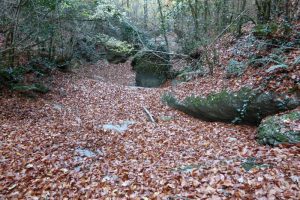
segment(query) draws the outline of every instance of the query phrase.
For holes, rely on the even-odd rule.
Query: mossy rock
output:
[[[127,61],[130,56],[133,55],[134,49],[133,45],[130,44],[125,41],[121,41],[115,38],[102,34],[98,38],[101,44],[104,45],[106,53],[106,59],[111,63],[115,63],[115,64],[119,63],[123,63]]]
[[[127,61],[130,56],[130,54],[120,53],[120,52],[109,49],[107,49],[106,52],[106,58],[109,63],[117,64],[119,63],[123,63]]]
[[[136,84],[137,86],[148,87],[158,87],[164,83],[167,79],[167,77],[163,74],[156,74],[144,72],[137,72],[136,75]]]
[[[244,88],[237,92],[231,92],[223,91],[219,93],[213,94],[208,95],[206,98],[193,96],[188,97],[182,102],[177,101],[177,99],[171,95],[168,94],[163,97],[163,99],[169,106],[179,110],[194,117],[198,118],[205,121],[219,121],[229,123],[246,124],[255,125],[259,125],[260,121],[267,116],[291,109],[293,109],[299,106],[299,101],[289,98],[281,100],[276,94],[270,93],[262,93],[246,88]]]
[[[274,146],[284,143],[289,143],[291,144],[300,143],[300,131],[298,126],[297,128],[297,123],[299,126],[300,120],[300,111],[293,111],[286,114],[281,115],[277,116],[272,116],[267,118],[263,121],[262,122],[258,128],[258,134],[257,139],[260,144],[262,144]]]
[[[133,68],[136,72],[136,84],[137,86],[146,87],[157,87],[164,83],[167,79],[170,72],[171,67],[169,55],[165,54],[163,49],[159,48],[156,48],[152,51],[142,50],[136,54],[131,64]]]

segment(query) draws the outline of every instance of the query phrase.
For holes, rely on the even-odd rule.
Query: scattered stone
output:
[[[198,169],[201,168],[201,165],[185,165],[187,166],[182,166],[175,169],[174,171],[182,172],[184,173],[188,173],[193,172],[193,171]]]
[[[243,165],[241,165],[243,169],[247,171],[247,172],[253,169],[254,168],[267,168],[271,167],[267,164],[265,164],[258,162],[256,158],[250,157],[252,158],[248,158],[241,164]]]
[[[112,182],[116,181],[119,177],[117,175],[111,174],[113,175],[107,175],[102,178],[102,182]]]
[[[237,141],[237,138],[229,138],[228,140],[229,142],[233,142]]]
[[[88,158],[92,157],[95,157],[96,155],[97,154],[92,151],[88,149],[84,148],[76,148],[75,152],[78,154],[80,155],[78,156],[85,157],[90,157]]]
[[[172,116],[160,116],[160,119],[163,121],[170,121],[174,119],[174,117]]]
[[[109,130],[114,131],[120,133],[121,133],[125,132],[128,128],[129,125],[131,125],[135,124],[135,122],[130,120],[126,121],[122,122],[124,123],[118,124],[107,124],[103,125],[103,129],[105,130]]]
[[[63,108],[63,105],[55,103],[54,102],[53,107],[54,109],[60,111],[61,112]]]

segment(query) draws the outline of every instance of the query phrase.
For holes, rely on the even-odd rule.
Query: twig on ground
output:
[[[153,117],[153,116],[146,107],[143,106],[143,109],[144,111],[147,115],[149,119],[152,123],[156,123]]]

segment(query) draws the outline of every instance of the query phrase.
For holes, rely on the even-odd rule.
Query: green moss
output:
[[[121,41],[116,39],[117,38],[107,36],[107,35],[102,34],[100,35],[99,35],[98,39],[100,43],[106,46],[106,48],[117,53],[131,54],[134,50],[134,49],[133,45],[130,44],[125,41]]]
[[[278,29],[278,25],[274,23],[269,23],[267,24],[259,24],[254,27],[253,32],[254,36],[258,37],[259,38],[271,37],[271,36],[275,34]]]
[[[121,41],[116,39],[116,38],[103,34],[102,34],[98,36],[98,42],[104,46],[106,50],[106,57],[109,62],[116,63],[120,63],[125,62],[134,52],[134,46],[125,41]]]
[[[136,72],[136,85],[144,87],[157,87],[164,83],[169,77],[171,67],[169,55],[165,53],[163,47],[156,47],[151,51],[147,50],[143,50],[137,53],[134,57],[131,64],[133,68]]]
[[[286,120],[299,120],[300,118],[300,112],[294,111],[296,112],[291,112],[287,114],[282,116],[283,119]]]
[[[200,119],[207,121],[220,121],[230,123],[241,123],[245,124],[258,125],[264,117],[278,113],[287,110],[296,108],[299,104],[299,101],[296,101],[291,105],[292,99],[287,99],[283,101],[276,95],[272,93],[261,93],[257,91],[252,90],[248,88],[244,88],[239,91],[235,92],[221,91],[223,92],[211,94],[206,97],[196,96],[190,96],[186,98],[183,102],[178,102],[175,97],[171,97],[165,98],[168,105],[183,112]]]
[[[169,63],[169,60],[165,56],[160,54],[158,56],[156,53],[150,52],[144,52],[142,51],[135,55],[135,56],[133,60],[133,68],[135,71],[147,73],[161,74],[166,73],[170,70],[171,66]]]
[[[261,144],[265,144],[272,145],[272,146],[284,143],[296,143],[300,142],[300,131],[296,130],[291,130],[291,128],[287,124],[292,123],[300,120],[300,111],[295,111],[279,116],[273,116],[268,118],[262,122],[258,129],[258,142]]]

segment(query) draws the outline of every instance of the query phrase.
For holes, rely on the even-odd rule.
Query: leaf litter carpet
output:
[[[161,103],[160,97],[164,92],[172,90],[179,96],[184,96],[190,91],[195,92],[195,86],[190,83],[174,88],[168,87],[156,89],[139,88],[117,84],[117,78],[113,79],[115,84],[76,74],[62,74],[56,71],[51,92],[34,100],[10,94],[4,94],[0,101],[0,199],[7,199],[200,199],[300,199],[299,186],[300,182],[299,157],[300,148],[296,146],[272,148],[258,145],[255,140],[256,132],[255,127],[231,125],[222,123],[211,123],[198,120],[169,108]],[[217,78],[199,78],[195,83],[198,92],[219,90]],[[125,132],[120,133],[103,129],[103,125],[109,123],[121,123],[127,120],[135,121]],[[115,77],[129,77],[125,82],[130,83],[132,76],[127,63],[121,68],[116,69]],[[252,158],[256,158],[257,166],[248,171],[243,168],[243,163]],[[149,122],[143,108],[147,108],[158,122],[156,124]]]

